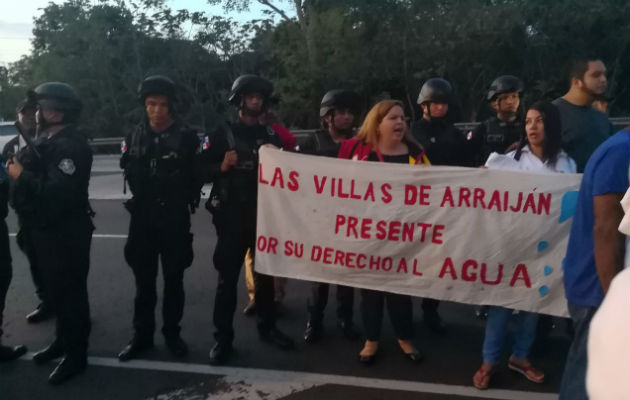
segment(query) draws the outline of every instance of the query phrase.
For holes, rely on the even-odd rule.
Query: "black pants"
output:
[[[437,314],[437,310],[440,303],[440,300],[433,299],[429,298],[424,298],[422,301],[421,307],[423,311],[424,314]]]
[[[85,359],[88,345],[88,339],[91,326],[87,287],[87,280],[90,262],[90,250],[93,228],[90,218],[86,216],[67,219],[62,225],[51,229],[33,229],[32,233],[39,264],[41,276],[44,282],[44,287],[51,306],[57,315],[56,324],[56,342],[62,346],[66,357],[76,359]]]
[[[397,339],[404,340],[409,340],[413,335],[412,312],[412,302],[410,296],[390,293],[365,289],[361,289],[362,298],[361,305],[361,309],[364,327],[366,334],[366,339],[372,341],[378,341],[380,337],[384,309],[386,304],[390,319]]]
[[[37,297],[43,305],[48,306],[48,302],[46,298],[43,281],[37,261],[37,257],[33,240],[33,236],[28,229],[21,226],[18,231],[16,239],[18,247],[26,256],[29,264],[32,280],[35,287]]]
[[[3,219],[0,223],[0,343],[3,332],[2,328],[3,324],[3,313],[5,306],[6,297],[12,277],[12,262],[10,252],[9,236],[6,221]]]
[[[228,344],[232,342],[234,337],[233,320],[237,302],[237,287],[240,273],[246,252],[249,248],[255,261],[256,222],[255,205],[241,209],[222,209],[214,212],[213,219],[218,238],[213,258],[214,265],[218,272],[218,282],[214,307],[213,321],[215,326],[215,339],[219,342]],[[256,309],[258,314],[258,331],[266,331],[275,328],[274,280],[272,276],[260,274],[254,271]]]
[[[136,286],[136,293],[134,304],[133,324],[136,336],[143,339],[152,339],[155,329],[155,309],[157,302],[156,282],[158,270],[158,258],[161,262],[164,284],[164,295],[162,307],[163,326],[162,332],[167,339],[178,337],[181,329],[180,324],[183,314],[185,298],[183,279],[185,269],[191,265],[193,257],[192,238],[190,231],[190,216],[185,206],[160,211],[160,216],[148,207],[132,211],[128,238],[125,248],[125,257],[134,274]]]
[[[307,309],[310,315],[310,323],[314,325],[321,325],[323,317],[324,310],[327,304],[329,295],[330,285],[326,283],[317,282],[313,282],[311,288],[311,295],[307,301]],[[336,293],[337,305],[337,318],[344,321],[351,321],[353,316],[354,294],[354,288],[345,286],[337,285]]]

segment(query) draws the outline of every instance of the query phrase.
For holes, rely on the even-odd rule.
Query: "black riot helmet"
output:
[[[169,101],[169,105],[172,106],[176,101],[176,85],[172,79],[164,75],[150,75],[141,82],[138,88],[138,99],[141,104],[144,105],[145,99],[150,95],[162,95],[167,97]]]
[[[322,99],[320,105],[320,117],[324,117],[330,112],[336,109],[350,109],[355,116],[358,116],[360,108],[360,96],[356,92],[349,90],[335,89],[327,92]]]
[[[417,100],[417,104],[421,105],[427,102],[443,103],[450,104],[453,91],[451,84],[447,80],[440,78],[432,78],[425,82],[421,89]]]
[[[234,82],[232,86],[228,101],[232,104],[238,107],[242,107],[242,96],[245,94],[256,93],[260,93],[264,100],[263,107],[266,107],[273,92],[273,84],[268,80],[259,76],[250,74],[246,74],[238,77]]]
[[[499,95],[504,93],[508,93],[517,92],[521,94],[524,88],[522,81],[518,78],[514,76],[510,75],[503,75],[495,79],[490,86],[487,96],[487,101],[492,101]]]
[[[34,90],[27,93],[27,98],[30,102],[34,102],[40,107],[46,109],[51,109],[62,112],[64,115],[62,123],[74,122],[80,115],[82,108],[82,103],[75,89],[69,84],[61,82],[47,82],[37,86]]]

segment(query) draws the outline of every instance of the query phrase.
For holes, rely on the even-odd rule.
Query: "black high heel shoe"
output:
[[[359,354],[358,358],[359,362],[365,365],[371,365],[374,361],[376,357],[376,353],[375,353],[371,355],[363,355]]]
[[[411,361],[411,362],[416,363],[422,362],[424,358],[423,354],[418,351],[413,351],[415,352],[407,353],[403,353],[405,357]]]

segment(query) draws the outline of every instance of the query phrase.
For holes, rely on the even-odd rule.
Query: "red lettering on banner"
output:
[[[311,256],[311,261],[318,262],[321,258],[322,252],[322,248],[319,246],[316,245],[312,247]]]
[[[339,232],[339,228],[340,226],[345,224],[346,220],[345,216],[341,215],[338,214],[336,217],[335,230],[335,234],[338,234]]]
[[[389,232],[387,238],[391,241],[397,241],[399,240],[399,236],[398,236],[400,232],[401,222],[399,221],[391,221],[389,224]]]
[[[333,250],[334,249],[326,247],[325,249],[324,249],[322,262],[325,264],[332,264],[332,260],[331,262]]]
[[[462,280],[467,281],[475,281],[477,277],[477,276],[476,272],[470,272],[469,269],[473,269],[476,271],[478,267],[478,265],[476,261],[472,260],[466,260],[463,265],[462,268]]]
[[[439,275],[439,278],[443,278],[447,273],[451,275],[452,280],[457,280],[457,277],[453,262],[451,258],[449,257],[448,256],[444,262],[443,266]]]
[[[264,184],[268,184],[269,182],[265,180],[264,181],[263,174],[263,167],[262,163],[259,163],[259,176],[258,174],[259,179],[259,183]]]
[[[361,199],[361,196],[355,193],[355,181],[353,180],[352,179],[351,184],[350,197],[353,199]]]
[[[391,257],[387,257],[383,259],[381,267],[383,270],[388,272],[392,269],[393,265],[393,261]]]
[[[390,192],[391,189],[391,185],[386,183],[381,186],[381,190],[382,194],[381,201],[386,204],[389,204],[392,200],[392,196]]]
[[[477,204],[479,203],[481,208],[486,208],[485,202],[484,201],[485,191],[481,188],[475,188],[474,191],[474,202],[473,208],[478,208]]]
[[[334,264],[342,266],[344,266],[344,261],[345,255],[343,251],[337,250],[335,252]]]
[[[531,193],[529,193],[525,202],[525,204],[523,208],[523,213],[526,213],[529,207],[530,208],[531,208],[533,213],[535,214],[536,212],[536,207],[534,199],[534,195]]]
[[[406,184],[408,185],[405,185],[405,197],[404,204],[409,205],[414,205],[416,200],[416,193],[415,186]]]
[[[370,231],[371,229],[372,219],[366,218],[365,217],[362,221],[361,228],[361,238],[364,239],[370,239],[371,237]]]
[[[470,189],[463,187],[459,189],[459,192],[458,207],[462,207],[463,202],[467,203],[466,204],[466,207],[471,207],[469,199],[471,194],[471,193]]]
[[[491,210],[493,206],[496,207],[497,211],[501,212],[500,194],[498,190],[494,190],[489,203],[488,206],[488,210]]]
[[[413,236],[415,225],[416,224],[410,223],[404,223],[403,225],[402,240],[404,243],[405,241],[412,242],[413,240]]]
[[[304,245],[301,243],[294,243],[293,241],[289,240],[285,242],[285,250],[284,252],[285,256],[294,256],[298,258],[302,258],[303,254]]]
[[[420,222],[419,224],[418,222],[418,226],[422,228],[421,238],[420,241],[424,243],[425,239],[427,229],[431,227],[432,225],[433,224],[424,223]]]
[[[514,206],[510,206],[510,210],[513,212],[517,212],[520,211],[522,204],[523,197],[523,193],[521,192],[519,192],[516,207]]]
[[[498,270],[497,277],[495,281],[491,281],[487,280],[487,267],[486,263],[482,263],[481,268],[481,282],[487,285],[496,285],[500,283],[502,279],[503,275],[503,270],[504,266],[501,264],[498,265]]]
[[[430,195],[429,193],[424,191],[430,191],[432,186],[428,185],[421,185],[420,188],[419,199],[420,205],[429,205],[431,204],[427,201]]]
[[[377,231],[376,238],[380,240],[383,240],[387,237],[385,229],[387,225],[387,222],[383,220],[379,220],[376,226],[377,227]]]
[[[413,275],[420,276],[424,275],[419,271],[418,270],[417,271],[418,263],[417,259],[414,259],[413,266]]]
[[[451,189],[448,185],[445,189],[445,191],[440,207],[444,207],[447,202],[449,202],[450,207],[455,207],[455,206]]]
[[[443,242],[441,238],[443,234],[442,232],[445,228],[445,226],[443,225],[435,225],[433,230],[432,243],[437,244],[443,244]]]
[[[363,198],[364,201],[367,201],[369,199],[373,202],[375,202],[374,188],[372,182],[370,182],[367,187],[366,192]]]
[[[288,189],[295,192],[299,189],[299,184],[297,178],[299,177],[299,173],[296,171],[290,171],[289,176],[289,181],[287,185]]]
[[[257,250],[261,252],[277,254],[277,246],[279,242],[277,238],[271,237],[268,238],[262,235],[257,238],[256,245]]]
[[[553,196],[550,194],[546,194],[540,193],[539,196],[539,201],[538,205],[537,214],[540,215],[544,213],[545,215],[549,215],[550,211],[551,197]]]
[[[431,185],[422,185],[418,187],[411,185],[407,184],[405,187],[405,199],[404,203],[407,205],[411,205],[415,204],[417,199],[419,205],[429,205],[431,204],[427,201],[430,195],[427,191],[431,190]]]
[[[358,269],[362,269],[366,268],[366,264],[365,261],[367,257],[367,256],[363,254],[359,254],[357,257],[357,267]],[[363,263],[362,261],[363,259]]]
[[[274,173],[271,184],[272,188],[276,186],[277,182],[279,182],[279,186],[284,189],[284,181],[281,168],[280,167],[276,167]]]
[[[408,273],[406,258],[401,258],[396,273],[401,273],[399,272],[404,271],[405,274]]]
[[[348,216],[348,223],[347,232],[346,236],[350,236],[352,231],[355,238],[358,237],[358,233],[356,228],[358,223],[358,219],[355,217],[350,216],[349,218]]]
[[[319,176],[315,174],[316,175],[313,175],[316,192],[318,194],[322,194],[327,180],[327,177],[325,176],[321,178],[321,182]]]
[[[357,253],[349,252],[345,254],[345,263],[346,267],[351,268],[355,268],[354,263],[354,257],[357,255],[355,254]]]
[[[343,180],[340,178],[339,177],[337,181],[338,183],[338,197],[341,198],[349,198],[349,194],[343,192]]]
[[[512,278],[510,282],[510,286],[515,286],[516,281],[522,280],[527,288],[531,288],[531,283],[529,275],[527,269],[526,265],[522,264],[518,264],[515,270]]]
[[[508,211],[508,207],[509,193],[510,192],[506,191],[504,193],[504,200],[503,211]]]
[[[380,268],[380,264],[381,258],[379,257],[370,256],[369,263],[369,269],[372,270],[374,269],[379,270]]]

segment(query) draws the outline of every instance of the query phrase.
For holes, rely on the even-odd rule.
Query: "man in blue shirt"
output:
[[[564,282],[569,311],[574,324],[575,334],[567,360],[560,390],[560,400],[567,399],[575,400],[588,399],[585,386],[585,379],[587,362],[586,347],[590,322],[601,303],[613,278],[623,267],[625,248],[625,237],[617,230],[624,213],[620,202],[629,185],[630,143],[630,131],[622,130],[601,144],[595,151],[586,164],[570,235],[565,263]]]

